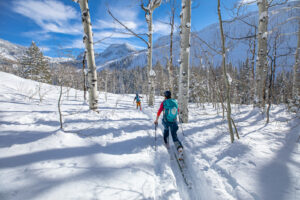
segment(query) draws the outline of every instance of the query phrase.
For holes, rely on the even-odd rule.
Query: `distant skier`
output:
[[[137,110],[139,106],[140,110],[142,110],[141,105],[141,100],[139,99],[143,98],[137,94],[139,93],[136,93],[136,95],[134,99],[135,102],[136,100],[136,106]]]
[[[177,122],[177,116],[179,109],[178,110],[178,105],[176,100],[171,98],[171,92],[169,91],[165,91],[164,94],[165,99],[161,104],[159,110],[158,110],[156,119],[154,122],[157,126],[159,117],[162,111],[164,111],[163,116],[162,123],[164,127],[163,138],[164,138],[164,142],[167,148],[169,148],[169,138],[168,140],[169,134],[169,128],[171,131],[171,133],[174,144],[179,153],[182,153],[183,149],[183,147],[177,136],[178,125]]]

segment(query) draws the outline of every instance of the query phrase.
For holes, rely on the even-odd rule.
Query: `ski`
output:
[[[177,163],[182,176],[185,184],[186,184],[189,189],[192,189],[192,183],[189,181],[187,168],[186,168],[185,164],[186,165],[184,161],[183,154],[179,157],[177,152],[174,147],[173,145],[172,151],[174,155],[176,162]]]

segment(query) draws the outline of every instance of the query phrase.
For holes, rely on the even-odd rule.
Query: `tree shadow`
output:
[[[237,123],[242,122],[248,121],[250,118],[254,117],[255,119],[255,121],[254,121],[248,124],[250,125],[247,126],[251,125],[258,124],[256,123],[264,118],[260,115],[259,114],[258,110],[257,109],[253,109],[248,113],[249,114],[241,118],[239,118],[236,120],[235,120]]]
[[[41,139],[45,138],[55,133],[57,131],[47,132],[29,131],[4,131],[6,132],[2,132],[0,136],[0,148],[11,147],[12,145],[19,144],[24,144],[34,142]]]
[[[11,105],[11,103],[23,105],[28,105],[28,103],[24,103],[17,101],[12,100],[8,101],[6,101],[0,100],[0,103],[10,103]]]
[[[259,174],[259,186],[262,199],[267,200],[280,200],[285,199],[284,197],[291,188],[292,180],[293,176],[289,170],[287,165],[290,163],[294,164],[294,161],[291,160],[291,156],[297,144],[296,141],[298,136],[297,131],[291,131],[293,132],[281,133],[286,135],[284,139],[284,146],[277,152],[275,157],[269,162],[260,169]],[[299,163],[296,164],[299,166]]]
[[[80,123],[87,123],[85,122],[92,123],[98,123],[102,122],[100,123],[110,122],[114,123],[114,122],[131,121],[141,121],[150,120],[147,118],[123,118],[121,119],[116,120],[112,119],[100,119],[96,120],[82,119],[67,119],[65,120],[65,124]]]
[[[226,157],[238,158],[243,157],[246,153],[250,151],[250,148],[247,146],[239,142],[234,142],[236,143],[230,144],[229,148],[228,148],[224,151],[223,151],[218,155],[217,156],[217,160],[214,162],[216,163]]]
[[[186,135],[192,135],[198,133],[196,132],[201,132],[201,131],[214,128],[222,124],[224,124],[224,121],[217,121],[219,122],[215,122],[207,124],[208,125],[194,127],[189,129],[185,129],[184,131]]]
[[[18,186],[12,189],[6,191],[4,197],[9,194],[21,193],[23,199],[30,199],[34,197],[40,199],[42,195],[54,189],[70,183],[75,183],[77,182],[94,180],[92,183],[93,187],[92,192],[94,193],[95,199],[99,198],[104,191],[111,190],[111,193],[116,194],[121,200],[123,195],[127,192],[131,193],[134,199],[149,199],[144,196],[145,190],[142,186],[141,191],[132,189],[129,180],[126,185],[126,180],[117,180],[114,178],[114,182],[122,181],[124,188],[115,185],[111,186],[107,184],[102,180],[108,180],[113,177],[118,177],[123,171],[127,171],[131,169],[140,170],[144,168],[151,168],[148,163],[138,162],[135,163],[134,167],[128,164],[124,166],[118,167],[112,167],[102,166],[98,164],[96,168],[91,161],[87,167],[81,167],[73,166],[68,168],[76,169],[83,170],[83,172],[74,175],[74,173],[68,176],[56,177],[52,177],[48,178],[44,176],[42,177],[38,175],[35,171],[40,169],[30,169],[32,172],[30,177],[31,181],[24,185]],[[74,191],[72,190],[68,190],[64,193],[67,194]],[[63,170],[64,166],[59,167],[59,169]],[[82,197],[82,195],[77,195],[77,197]],[[143,186],[147,181],[145,179]],[[96,182],[100,179],[99,183]],[[102,190],[98,188],[104,188]]]
[[[70,130],[66,130],[69,132],[77,133],[79,137],[83,138],[90,137],[97,137],[111,133],[115,136],[113,137],[120,136],[122,132],[128,133],[132,133],[138,131],[147,131],[153,129],[153,126],[149,124],[141,124],[133,123],[126,126],[120,127],[114,127],[106,128],[100,127],[90,128],[78,129],[74,130],[74,129]]]
[[[189,120],[189,123],[194,123],[199,122],[199,120],[203,121],[214,120],[222,119],[222,116],[217,116],[209,118],[198,119],[200,118],[196,119]]]
[[[113,143],[106,146],[102,146],[98,144],[86,147],[76,147],[57,149],[52,149],[46,150],[14,156],[0,158],[0,169],[13,167],[17,167],[48,160],[57,160],[75,157],[103,153],[115,155],[131,154],[141,149],[145,149],[153,145],[153,137],[146,136],[144,137],[138,137],[120,142]]]
[[[58,127],[60,126],[60,122],[57,120],[46,120],[41,118],[39,119],[34,123],[40,125],[44,125]]]

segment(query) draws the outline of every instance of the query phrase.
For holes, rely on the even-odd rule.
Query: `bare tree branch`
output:
[[[111,35],[103,38],[93,43],[94,44],[100,43],[105,40],[112,37],[113,34],[111,34]]]
[[[255,35],[251,35],[242,37],[232,37],[226,34],[223,34],[228,38],[234,40],[241,40],[245,39],[256,38],[257,37],[256,33]]]
[[[139,35],[129,28],[115,17],[111,12],[108,7],[107,10],[107,11],[112,18],[116,21],[128,31],[138,38],[142,40],[144,42],[145,42],[148,47],[149,47],[149,43],[143,38]]]
[[[269,3],[269,8],[277,6],[286,4],[288,1],[289,0],[284,0],[283,2],[279,2],[279,3],[272,4],[274,0],[271,0]]]
[[[208,47],[210,48],[208,49],[210,49],[214,52],[220,55],[222,55],[222,52],[219,51],[214,48],[204,40],[199,37],[196,33],[192,33],[192,36],[198,39]]]

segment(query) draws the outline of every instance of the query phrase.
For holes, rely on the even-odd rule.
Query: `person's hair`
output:
[[[166,91],[165,90],[164,95],[167,99],[170,99],[171,97],[171,92],[170,91]]]

